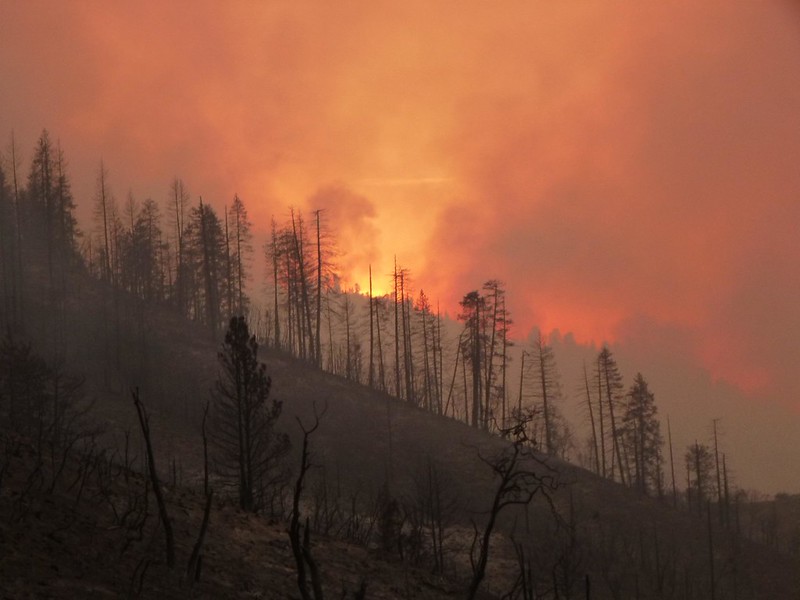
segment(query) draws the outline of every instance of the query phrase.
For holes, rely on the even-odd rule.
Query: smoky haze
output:
[[[800,246],[795,239],[800,216],[800,36],[797,10],[785,3],[710,2],[645,4],[512,2],[503,4],[410,1],[402,3],[194,3],[190,12],[180,3],[4,3],[0,8],[0,129],[29,149],[44,126],[63,142],[79,205],[88,221],[99,159],[104,159],[116,194],[164,200],[172,177],[183,177],[192,193],[222,207],[238,191],[263,236],[273,215],[285,215],[288,205],[323,209],[339,241],[344,274],[365,288],[367,260],[384,278],[396,253],[416,282],[453,314],[462,295],[492,277],[505,281],[518,337],[534,326],[569,333],[580,345],[612,341],[628,359],[627,377],[641,370],[651,379],[663,410],[681,416],[687,442],[704,434],[708,418],[725,417],[742,478],[766,489],[795,488],[799,473],[787,457],[796,455],[800,388],[795,371],[800,335]]]

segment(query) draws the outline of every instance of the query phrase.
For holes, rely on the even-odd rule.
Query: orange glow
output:
[[[352,271],[350,275],[352,279],[345,279],[342,284],[345,290],[356,290],[365,296],[369,294],[369,273],[363,269],[357,268]],[[393,290],[391,284],[387,278],[376,279],[373,273],[372,290],[372,294],[373,298],[393,295]]]
[[[800,249],[792,226],[800,221],[800,139],[800,80],[800,44],[788,6],[750,3],[511,2],[507,4],[434,2],[310,3],[194,2],[190,20],[182,3],[89,2],[74,3],[7,2],[0,5],[0,83],[3,100],[0,128],[29,146],[44,126],[62,141],[85,222],[90,219],[96,164],[103,157],[115,192],[164,200],[172,177],[183,177],[192,193],[220,207],[238,193],[245,202],[258,235],[265,236],[272,217],[284,219],[290,205],[309,211],[323,208],[324,226],[337,238],[336,262],[346,284],[368,289],[367,267],[372,264],[374,295],[388,293],[394,258],[411,272],[412,285],[454,315],[462,295],[494,277],[504,281],[519,338],[534,326],[573,332],[580,342],[625,341],[639,318],[682,336],[682,350],[701,366],[748,392],[769,394],[795,404],[800,392],[793,370],[800,325]]]
[[[720,379],[732,383],[747,394],[758,395],[768,391],[773,382],[774,376],[768,368],[755,364],[749,364],[741,356],[737,356],[738,352],[736,346],[732,344],[720,344],[710,340],[700,352],[703,363]]]

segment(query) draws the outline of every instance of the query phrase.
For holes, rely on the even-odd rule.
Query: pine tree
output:
[[[247,282],[252,251],[252,243],[251,224],[244,204],[238,195],[234,195],[234,199],[228,212],[228,217],[230,224],[230,240],[231,284],[234,294],[234,301],[230,311],[232,315],[246,315],[249,307],[249,299],[246,293]]]
[[[485,312],[486,306],[485,299],[476,291],[471,291],[465,295],[461,302],[462,313],[458,315],[458,319],[464,322],[464,330],[461,340],[462,347],[461,351],[466,363],[470,366],[472,386],[471,426],[485,428],[487,424],[484,417],[484,407],[482,401],[483,381],[482,377],[483,369],[485,338]]]
[[[220,325],[220,284],[224,283],[223,272],[224,253],[223,248],[224,240],[221,223],[211,206],[203,203],[201,198],[195,217],[199,222],[203,289],[206,323],[214,334]]]
[[[644,494],[661,489],[661,448],[663,443],[654,395],[650,390],[644,377],[639,373],[636,377],[633,385],[627,395],[627,402],[622,419],[622,433],[627,455],[633,457],[632,461],[633,473],[627,473],[631,484]]]
[[[70,265],[77,254],[75,240],[77,236],[77,227],[74,215],[75,205],[66,171],[66,162],[60,147],[52,144],[48,131],[44,130],[37,142],[28,177],[24,223],[30,249],[39,256],[45,258],[51,287],[56,273],[61,272]]]
[[[286,435],[275,430],[275,425],[282,412],[282,402],[274,399],[270,400],[271,380],[266,373],[266,365],[258,360],[259,346],[254,335],[250,334],[245,317],[239,316],[231,319],[219,356],[220,372],[213,393],[212,438],[219,452],[218,462],[224,482],[236,488],[241,510],[254,511],[263,506],[278,473],[280,460],[289,451],[289,441]]]
[[[206,324],[215,336],[219,331],[221,322],[220,303],[222,290],[225,283],[225,256],[223,227],[213,208],[200,199],[199,204],[191,209],[187,229],[183,237],[184,268],[182,273],[186,280],[180,285],[190,302],[190,316]]]
[[[163,300],[164,295],[164,276],[165,266],[161,258],[162,236],[160,211],[157,203],[151,199],[146,199],[142,205],[136,218],[134,229],[134,242],[142,285],[141,294],[144,299],[151,301]]]
[[[67,164],[59,142],[56,149],[55,180],[55,196],[53,205],[54,237],[53,243],[57,253],[58,268],[70,266],[77,257],[77,239],[80,235],[77,224],[77,220],[74,214],[76,208],[67,171]]]
[[[597,367],[599,411],[601,427],[601,432],[603,428],[603,417],[604,413],[608,415],[610,428],[611,459],[610,476],[613,480],[617,467],[621,482],[625,485],[626,463],[623,459],[623,449],[620,437],[621,431],[617,418],[617,413],[622,402],[624,386],[622,382],[622,376],[613,355],[608,347],[604,346],[598,356]],[[605,451],[603,451],[603,461],[605,461]],[[601,445],[605,447],[603,438]],[[601,433],[601,438],[605,436]]]

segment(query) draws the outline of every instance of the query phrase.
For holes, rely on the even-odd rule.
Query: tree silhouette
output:
[[[480,460],[490,468],[496,482],[491,505],[487,513],[487,520],[481,532],[473,521],[474,533],[469,557],[472,570],[472,577],[467,593],[467,599],[474,599],[485,576],[489,555],[491,538],[501,512],[512,506],[527,506],[537,494],[543,495],[552,506],[550,495],[560,485],[558,472],[538,458],[533,451],[527,432],[533,416],[533,411],[527,411],[516,416],[515,423],[504,429],[500,429],[501,436],[510,440],[509,444],[493,457],[485,457],[479,454]]]
[[[5,327],[14,321],[16,313],[17,292],[16,288],[17,282],[16,271],[16,237],[14,211],[11,192],[6,180],[4,171],[0,168],[0,286],[2,290],[2,303],[0,313],[0,326]]]
[[[251,224],[244,204],[238,195],[235,195],[227,214],[230,232],[225,238],[229,238],[228,260],[231,266],[228,276],[228,286],[233,292],[233,301],[229,301],[231,314],[246,314],[249,307],[249,300],[245,292],[249,271],[250,254],[252,253],[252,243]]]
[[[603,475],[609,475],[613,480],[615,476],[615,468],[619,468],[620,480],[624,485],[626,472],[622,454],[622,447],[619,428],[615,411],[622,402],[624,389],[622,381],[622,377],[614,357],[608,346],[604,346],[597,357],[597,373],[599,412],[600,417]],[[605,446],[604,417],[605,410],[609,418],[611,451],[611,461],[610,472],[606,471],[605,464],[606,457]]]
[[[173,292],[173,302],[183,314],[186,309],[186,292],[184,288],[187,278],[185,271],[185,259],[184,236],[186,225],[185,211],[190,197],[185,185],[181,179],[175,178],[170,187],[170,198],[173,204],[171,209],[174,219],[173,243],[175,256],[175,269],[174,274],[175,288]]]
[[[628,473],[630,483],[643,493],[653,490],[662,491],[661,466],[661,452],[662,440],[654,395],[650,390],[644,377],[639,372],[628,394],[628,401],[622,417],[622,425],[626,454],[633,457],[633,473]]]
[[[113,223],[116,218],[115,200],[108,186],[108,171],[104,164],[101,160],[97,177],[94,212],[97,220],[97,232],[101,246],[101,269],[102,277],[110,282],[114,282],[113,256],[114,252],[113,241]]]
[[[237,489],[240,508],[247,511],[257,511],[263,504],[264,494],[274,488],[280,477],[278,466],[281,458],[289,451],[288,435],[275,432],[275,425],[282,411],[282,402],[269,399],[271,380],[266,373],[266,366],[258,360],[258,344],[254,335],[250,335],[246,320],[241,316],[231,318],[222,348],[218,355],[221,369],[213,393],[212,439],[219,450],[218,463],[220,474],[226,484]]]
[[[537,432],[535,438],[538,444],[546,453],[564,457],[570,443],[570,433],[559,407],[562,397],[562,390],[554,351],[551,345],[547,343],[539,330],[531,343],[531,349],[528,353],[531,363],[530,371],[533,377],[531,394],[541,412],[541,428],[543,432]]]
[[[473,427],[485,427],[484,412],[482,404],[482,380],[483,348],[485,339],[484,322],[485,300],[477,291],[472,291],[465,295],[460,304],[463,312],[457,316],[465,324],[464,333],[462,337],[462,353],[465,360],[470,365],[472,376],[472,400],[471,423]]]
[[[706,503],[716,492],[715,483],[713,477],[714,470],[713,451],[708,445],[696,442],[688,447],[685,455],[687,478],[687,501],[690,507],[694,504],[699,515],[702,516],[706,507]]]

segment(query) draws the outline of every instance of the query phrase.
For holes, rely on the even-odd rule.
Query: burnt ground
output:
[[[96,447],[108,447],[119,464],[127,431],[133,470],[116,473],[112,483],[87,475],[79,493],[83,467],[79,455],[69,464],[50,493],[52,474],[35,466],[31,443],[2,430],[3,479],[0,488],[0,588],[4,598],[140,597],[147,598],[298,598],[285,520],[240,513],[220,488],[211,514],[200,582],[190,587],[183,576],[203,515],[201,417],[217,372],[217,344],[201,328],[164,311],[122,300],[116,317],[97,282],[77,278],[62,336],[68,342],[67,368],[86,377],[86,395],[94,399],[93,420],[103,428]],[[313,368],[283,354],[265,350],[261,354],[273,379],[273,395],[285,403],[280,425],[294,440],[287,467],[298,464],[300,430],[296,418],[308,423],[315,408],[328,407],[312,443],[312,471],[304,500],[314,530],[313,545],[329,599],[354,593],[365,580],[368,598],[461,598],[470,573],[468,554],[474,523],[483,525],[496,481],[479,456],[494,457],[506,446],[502,440]],[[707,521],[568,464],[541,457],[530,465],[537,473],[556,473],[558,486],[547,498],[540,493],[528,510],[508,510],[499,522],[483,590],[486,598],[499,598],[509,591],[519,573],[514,547],[522,548],[545,598],[555,573],[571,584],[575,598],[587,574],[592,579],[592,598],[708,598],[710,589]],[[422,498],[420,485],[431,466],[437,471],[443,494],[451,503],[447,515],[447,562],[444,575],[433,575],[429,554],[378,550],[375,537],[346,535],[344,514],[358,514],[363,526],[381,493],[387,493],[410,513]],[[750,542],[714,524],[714,556],[717,598],[758,599],[800,599],[798,557],[779,550],[778,545]],[[150,494],[145,523],[140,527],[144,485],[141,442],[130,393],[131,386],[139,387],[150,414],[156,455],[176,533],[177,567],[168,570],[164,563],[163,537]],[[45,313],[28,327],[31,340],[47,355],[52,324]]]

